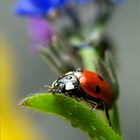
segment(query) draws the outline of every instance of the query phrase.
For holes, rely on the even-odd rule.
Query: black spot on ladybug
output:
[[[101,92],[101,88],[97,85],[95,88],[95,93],[99,94]]]
[[[98,74],[99,79],[102,81],[104,81],[104,79],[100,76]]]

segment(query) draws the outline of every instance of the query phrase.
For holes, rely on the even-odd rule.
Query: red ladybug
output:
[[[67,95],[75,98],[78,100],[82,100],[86,102],[92,106],[95,110],[97,108],[105,110],[108,121],[110,126],[111,126],[111,122],[110,124],[108,109],[110,109],[112,106],[112,93],[111,89],[108,84],[101,76],[94,72],[87,70],[78,69],[75,71],[69,72],[61,76],[55,81],[53,82],[52,86],[49,91],[49,92],[56,93],[63,93]]]

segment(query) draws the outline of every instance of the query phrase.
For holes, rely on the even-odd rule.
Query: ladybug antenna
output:
[[[48,85],[44,85],[44,88],[47,88],[48,92],[51,92],[53,88],[52,87]]]

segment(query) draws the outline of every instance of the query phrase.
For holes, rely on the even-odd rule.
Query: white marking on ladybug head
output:
[[[68,82],[67,84],[66,82],[65,88],[66,90],[70,90],[74,89],[74,84],[73,86],[72,82]]]
[[[73,74],[73,72],[71,71],[64,74],[67,75]]]
[[[80,72],[74,72],[74,74],[78,79],[80,77],[82,73]]]

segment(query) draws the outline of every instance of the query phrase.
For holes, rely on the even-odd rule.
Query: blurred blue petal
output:
[[[116,5],[120,5],[125,1],[123,0],[110,0],[112,4]]]
[[[69,0],[68,4],[88,4],[94,1],[95,0]]]
[[[63,8],[68,5],[71,4],[75,5],[80,4],[84,4],[94,1],[92,0],[20,0],[15,4],[14,9],[15,13],[22,16],[48,16],[48,15],[50,11]]]
[[[27,0],[21,0],[15,4],[14,7],[14,12],[19,15],[26,16],[36,16],[41,15],[42,11],[42,10],[35,6],[31,1]]]
[[[65,0],[19,0],[14,6],[14,12],[19,15],[24,16],[46,16],[48,15],[50,11],[61,8],[63,8],[65,4]]]

